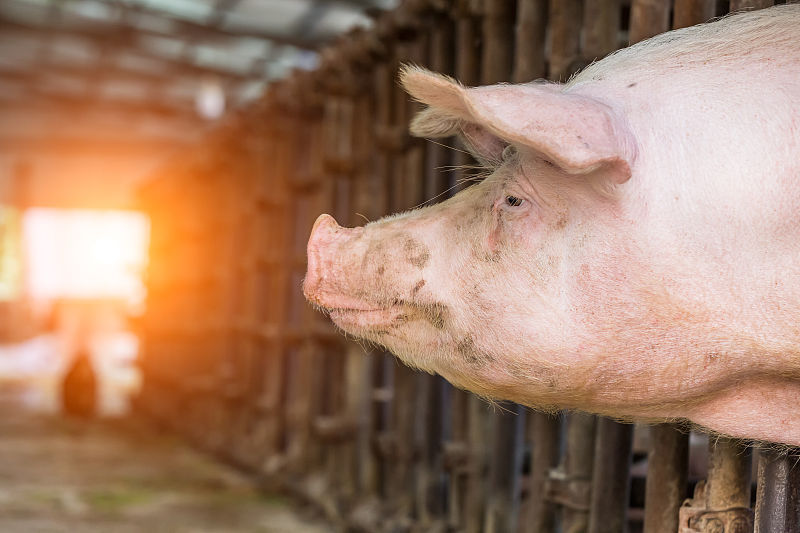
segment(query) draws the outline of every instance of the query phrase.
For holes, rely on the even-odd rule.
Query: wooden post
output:
[[[630,469],[632,454],[633,425],[619,423],[607,418],[598,418],[595,447],[588,533],[599,533],[625,531],[627,524],[627,512],[630,495]]]
[[[759,456],[757,496],[755,511],[755,533],[765,533],[777,531],[786,532],[800,531],[800,466],[800,449],[765,449],[760,451]]]
[[[659,424],[651,427],[651,446],[648,456],[648,469],[646,483],[644,533],[675,533],[678,529],[679,508],[687,496],[687,485],[689,445],[689,434],[670,424]]]
[[[669,30],[669,20],[671,1],[667,0],[633,0],[631,6],[630,19],[629,44],[633,44]]]

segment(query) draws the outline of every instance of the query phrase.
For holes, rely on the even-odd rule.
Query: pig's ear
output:
[[[415,137],[432,138],[439,138],[459,135],[469,151],[480,161],[486,164],[497,164],[502,158],[502,152],[508,143],[475,122],[464,104],[463,93],[467,90],[454,79],[417,67],[405,65],[401,71],[401,82],[406,90],[417,100],[429,106],[414,117],[410,125],[410,131]]]
[[[427,139],[436,139],[453,135],[458,135],[461,139],[469,152],[479,161],[490,166],[498,164],[503,156],[503,151],[508,143],[475,123],[462,119],[454,118],[452,114],[446,113],[434,107],[430,107],[419,112],[413,119],[409,128],[415,137],[423,137]]]
[[[459,135],[469,152],[480,161],[490,166],[501,162],[503,150],[509,144],[475,123],[464,120],[455,119],[452,115],[442,112],[436,108],[430,107],[416,114],[411,123],[410,130],[413,136],[427,138],[439,138]]]
[[[560,86],[536,83],[520,85],[497,85],[467,89],[451,79],[414,67],[406,67],[401,74],[404,87],[416,99],[430,106],[413,120],[411,130],[414,135],[429,137],[440,137],[463,131],[468,141],[479,146],[487,145],[490,152],[508,143],[526,146],[540,153],[543,157],[571,174],[587,174],[602,167],[608,171],[614,183],[623,183],[629,179],[636,154],[636,142],[626,123],[617,116],[610,107],[592,98],[562,92]],[[470,139],[470,128],[479,142]]]

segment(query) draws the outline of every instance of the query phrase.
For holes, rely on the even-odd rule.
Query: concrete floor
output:
[[[0,530],[4,533],[28,532],[45,533],[132,533],[136,532],[157,533],[330,533],[330,529],[299,516],[286,499],[261,494],[245,476],[187,447],[174,438],[156,433],[147,425],[130,420],[83,422],[27,412],[7,389],[0,396]]]

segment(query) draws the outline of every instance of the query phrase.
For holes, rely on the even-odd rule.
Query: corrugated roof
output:
[[[318,50],[337,36],[357,26],[367,27],[373,23],[368,13],[395,7],[399,0],[0,0],[0,113],[18,122],[30,114],[80,113],[83,118],[97,112],[125,122],[163,117],[164,128],[186,137],[185,123],[214,121],[198,115],[198,100],[208,96],[209,91],[223,95],[226,110],[256,98],[270,82],[295,68],[312,69],[318,64]],[[6,127],[0,126],[0,140],[18,130],[6,120]],[[179,130],[170,125],[168,119],[182,126]]]

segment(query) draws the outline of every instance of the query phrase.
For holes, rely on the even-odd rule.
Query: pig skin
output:
[[[441,374],[454,384],[486,397],[509,399],[542,410],[577,409],[625,420],[684,420],[733,437],[800,445],[800,38],[800,6],[788,5],[724,18],[717,22],[662,34],[596,62],[563,85],[538,82],[467,89],[448,78],[409,66],[402,75],[406,90],[429,107],[414,119],[412,133],[433,138],[459,134],[491,175],[441,204],[391,216],[357,229],[342,228],[327,214],[318,219],[310,238],[304,294],[344,331],[387,347],[410,366]]]

